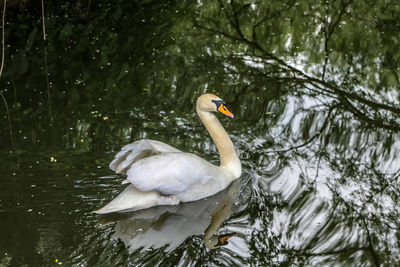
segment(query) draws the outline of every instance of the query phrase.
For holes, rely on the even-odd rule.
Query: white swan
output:
[[[141,140],[125,146],[121,150],[110,164],[110,168],[118,173],[126,174],[127,178],[123,183],[131,183],[122,193],[104,207],[94,212],[98,214],[104,214],[113,212],[138,210],[160,205],[175,205],[181,202],[189,202],[213,195],[223,190],[234,180],[241,176],[241,163],[235,151],[232,141],[213,112],[219,112],[233,118],[233,114],[225,107],[225,102],[215,95],[211,94],[205,94],[197,98],[196,111],[214,141],[220,156],[221,166],[216,166],[194,154],[183,152],[167,144],[152,140]]]

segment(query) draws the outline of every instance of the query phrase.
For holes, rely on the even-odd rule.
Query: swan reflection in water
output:
[[[143,210],[136,211],[129,213],[118,213],[103,215],[100,219],[101,224],[115,222],[115,232],[112,238],[122,240],[131,254],[138,249],[144,250],[151,248],[159,249],[163,247],[165,252],[173,251],[189,237],[195,235],[204,234],[204,240],[206,248],[213,249],[228,244],[228,239],[234,235],[232,233],[228,233],[217,235],[218,229],[231,212],[233,202],[239,187],[237,180],[226,189],[213,196],[193,202],[184,203],[174,206],[159,206]]]

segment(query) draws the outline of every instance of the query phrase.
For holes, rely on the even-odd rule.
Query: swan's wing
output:
[[[191,187],[198,184],[207,184],[211,179],[216,178],[221,174],[217,167],[197,156],[193,154],[180,152],[172,152],[153,156],[154,157],[144,158],[134,163],[127,171],[127,179],[136,187],[142,191],[147,191],[156,190],[169,195],[175,195],[186,191]]]
[[[169,145],[159,141],[144,139],[127,145],[123,147],[119,153],[117,153],[114,159],[109,166],[111,169],[117,173],[126,174],[127,169],[135,162],[141,159],[168,152],[179,152],[181,151]]]

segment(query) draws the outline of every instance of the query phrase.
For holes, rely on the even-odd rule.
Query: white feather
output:
[[[209,183],[211,192],[220,189],[219,185],[226,180],[225,188],[231,180],[227,173],[221,172],[220,168],[213,165],[201,158],[193,154],[180,152],[172,152],[170,153],[165,153],[147,158],[142,159],[136,162],[127,170],[128,180],[139,189],[143,191],[147,191],[156,190],[164,194],[171,195],[181,195],[179,194],[191,195],[192,200],[198,199],[196,187],[200,187]]]
[[[109,166],[112,170],[118,173],[125,174],[128,167],[135,162],[143,158],[148,157],[162,153],[167,152],[179,152],[181,151],[167,144],[163,143],[159,141],[144,139],[124,146],[121,151],[117,153],[114,159]]]

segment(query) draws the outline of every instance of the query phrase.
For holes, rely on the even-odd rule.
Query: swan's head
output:
[[[234,115],[226,108],[226,104],[222,99],[217,96],[213,94],[208,93],[202,95],[197,99],[197,103],[196,107],[198,111],[205,112],[219,112],[232,118],[234,118]]]

